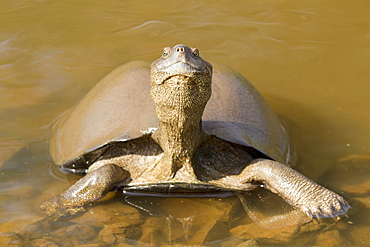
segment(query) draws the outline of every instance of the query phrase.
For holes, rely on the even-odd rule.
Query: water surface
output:
[[[370,246],[370,227],[370,184],[369,180],[370,134],[368,130],[370,115],[370,32],[369,4],[366,0],[352,1],[236,1],[115,1],[101,2],[88,0],[76,2],[62,1],[0,1],[0,233],[15,232],[45,216],[38,208],[39,202],[67,188],[77,177],[52,172],[53,166],[47,150],[48,140],[53,124],[62,113],[79,101],[87,91],[106,74],[122,63],[137,59],[151,61],[159,57],[163,47],[181,43],[198,48],[207,61],[225,64],[241,73],[250,80],[282,118],[288,121],[291,129],[299,143],[297,147],[300,157],[298,168],[305,175],[344,195],[352,204],[354,209],[349,216],[327,231],[341,239],[338,245],[355,246]],[[249,239],[238,230],[251,223],[237,197],[227,198],[185,199],[136,199],[136,204],[159,205],[151,215],[140,210],[131,212],[141,221],[132,223],[132,233],[114,240],[139,245],[137,240],[145,244],[201,244],[226,245]],[[298,242],[303,244],[320,245],[328,236],[323,229],[310,243]],[[130,213],[130,206],[118,195],[112,195],[112,209],[119,202]],[[153,231],[164,226],[164,231],[143,237],[143,233]],[[82,243],[96,243],[94,237],[85,237]],[[105,224],[89,223],[96,229],[103,229]],[[49,240],[57,239],[57,233],[52,233]],[[271,232],[264,238],[273,238]],[[81,242],[68,243],[78,246]]]

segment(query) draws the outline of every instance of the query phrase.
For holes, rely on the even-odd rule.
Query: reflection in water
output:
[[[126,204],[118,194],[111,202],[105,201],[75,219],[53,222],[51,227],[33,229],[28,236],[33,236],[29,243],[36,245],[57,243],[62,246],[101,243],[109,246],[122,241],[127,244],[139,246],[143,243],[164,244],[186,243],[235,246],[256,239],[260,246],[281,244],[298,246],[304,244],[322,246],[366,246],[370,244],[368,219],[370,215],[369,172],[369,99],[369,18],[367,1],[341,2],[330,0],[318,3],[303,1],[224,2],[210,1],[180,3],[175,1],[145,2],[110,1],[56,2],[19,0],[0,2],[0,110],[0,244],[19,239],[13,233],[45,217],[38,209],[38,203],[70,187],[63,175],[57,178],[50,174],[50,160],[47,149],[47,140],[52,124],[61,113],[73,105],[105,74],[124,62],[139,59],[154,61],[164,46],[182,43],[200,48],[203,57],[210,61],[225,64],[240,72],[254,84],[277,112],[287,118],[303,143],[299,168],[304,174],[350,199],[355,208],[354,213],[334,224],[327,222],[302,224],[300,236],[293,225],[278,229],[263,229],[250,220],[237,198],[210,199],[187,199],[186,208],[180,199],[161,199],[163,204],[172,205],[171,217],[151,216]],[[273,203],[270,209],[259,211],[266,201],[250,200],[257,192],[242,200],[250,217],[260,224],[265,217],[269,224],[273,222],[266,213],[277,208]],[[170,235],[159,231],[163,228],[170,229]],[[196,226],[204,226],[195,231]],[[310,231],[318,234],[309,235]]]
[[[244,194],[238,193],[237,194],[242,204],[245,211],[250,218],[258,225],[263,228],[268,229],[277,229],[295,225],[301,225],[305,223],[310,222],[312,219],[299,210],[294,209],[278,196],[266,190],[260,190],[253,193],[248,193],[248,197]]]
[[[183,227],[184,235],[185,242],[188,242],[189,240],[189,235],[190,229],[193,225],[193,218],[191,216],[187,217],[178,219],[181,223]]]

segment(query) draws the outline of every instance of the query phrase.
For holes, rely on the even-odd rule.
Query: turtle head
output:
[[[182,44],[171,47],[165,47],[161,57],[152,63],[151,68],[151,96],[155,104],[157,117],[159,118],[159,129],[151,136],[160,145],[164,152],[159,166],[163,174],[168,170],[167,176],[184,181],[191,181],[195,179],[194,171],[191,164],[192,156],[201,143],[202,143],[210,136],[202,129],[202,116],[206,105],[211,95],[212,65],[199,56],[199,51],[195,48],[190,48]]]
[[[161,121],[161,116],[170,114],[170,110],[187,110],[191,113],[199,112],[203,113],[204,108],[211,95],[212,65],[200,57],[198,49],[179,44],[173,47],[165,47],[162,56],[151,64],[151,96],[157,109],[157,114]]]
[[[152,63],[151,68],[151,83],[155,85],[160,85],[168,82],[168,80],[174,77],[181,77],[182,80],[175,80],[179,84],[187,85],[206,86],[211,86],[212,65],[200,57],[199,52],[197,48],[191,48],[181,44],[174,47],[165,47],[161,57]]]

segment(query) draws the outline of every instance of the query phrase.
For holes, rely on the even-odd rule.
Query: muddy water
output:
[[[103,76],[120,64],[137,59],[151,61],[160,56],[162,48],[180,43],[199,48],[202,57],[209,61],[222,63],[240,72],[253,83],[277,112],[290,123],[300,156],[298,169],[309,177],[344,195],[351,203],[354,209],[348,216],[337,223],[327,222],[324,228],[317,227],[314,235],[296,233],[291,226],[278,230],[265,230],[248,218],[238,197],[197,199],[185,198],[176,199],[160,198],[127,198],[114,194],[87,213],[76,219],[54,222],[51,227],[33,228],[28,231],[27,244],[37,245],[54,243],[64,246],[84,244],[108,245],[175,244],[209,244],[215,246],[234,246],[238,244],[284,245],[353,246],[370,246],[370,210],[370,133],[367,128],[370,117],[370,56],[369,10],[368,1],[324,1],[318,2],[296,1],[155,1],[78,1],[17,1],[0,1],[0,238],[1,242],[20,241],[13,233],[45,216],[37,207],[41,201],[65,189],[78,178],[55,172],[47,151],[48,139],[53,123],[67,109],[72,106]],[[270,209],[275,210],[278,204],[272,203]],[[133,204],[145,210],[129,206]]]

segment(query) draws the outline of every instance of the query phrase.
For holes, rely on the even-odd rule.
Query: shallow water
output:
[[[296,1],[176,1],[111,1],[107,2],[87,1],[74,2],[32,1],[0,1],[0,207],[0,232],[15,232],[45,216],[37,207],[41,201],[67,188],[76,178],[55,172],[47,150],[49,135],[53,124],[64,111],[78,102],[88,90],[106,74],[122,63],[136,59],[152,61],[160,56],[163,47],[181,43],[198,48],[207,61],[225,64],[241,73],[253,83],[279,115],[288,121],[298,145],[300,159],[298,169],[307,176],[344,195],[352,203],[354,210],[330,230],[340,234],[340,245],[370,245],[369,231],[370,171],[370,133],[367,128],[370,117],[370,61],[369,6],[367,1],[324,1],[318,2]],[[245,240],[237,227],[251,224],[237,197],[227,198],[185,199],[147,199],[148,205],[159,204],[153,216],[139,210],[143,223],[133,223],[144,233],[146,228],[166,228],[163,232],[148,237],[138,234],[127,238],[149,244],[193,244],[234,245],[232,236]],[[311,242],[295,242],[302,244],[328,244],[324,233]],[[120,196],[116,195],[111,201],[126,203]],[[84,243],[95,243],[95,238],[85,238]],[[264,238],[272,238],[273,232]]]

